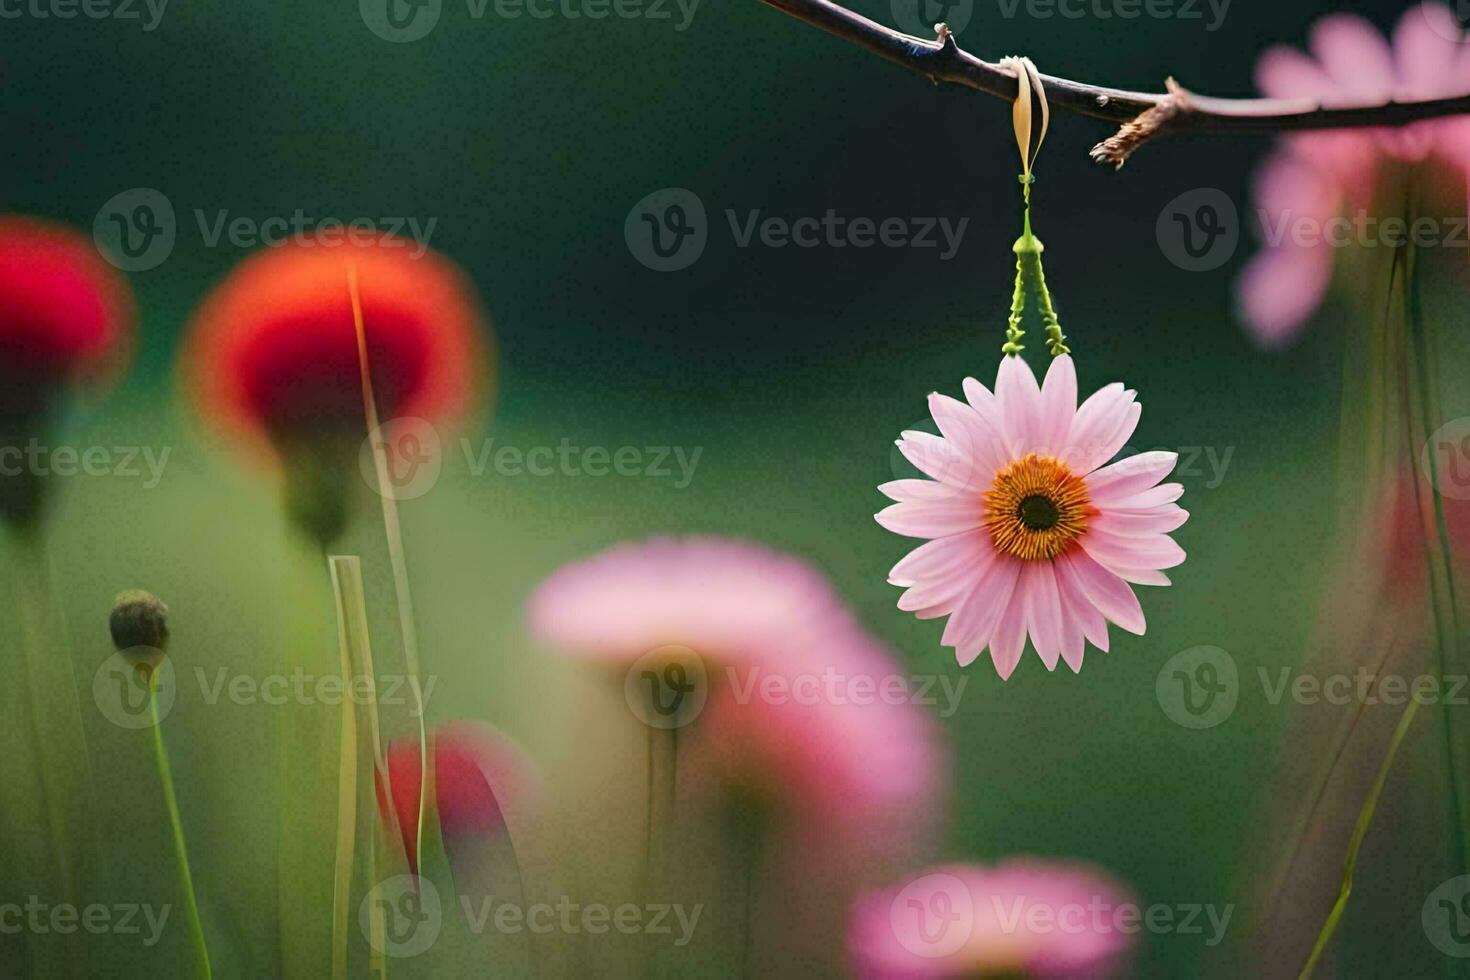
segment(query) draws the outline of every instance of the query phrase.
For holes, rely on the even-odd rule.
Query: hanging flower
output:
[[[1139,909],[1124,889],[1106,873],[1094,868],[1034,858],[1017,858],[993,868],[965,864],[937,867],[900,885],[866,894],[856,903],[849,925],[848,942],[855,972],[863,980],[988,977],[1072,978],[1098,980],[1124,974]]]
[[[1007,354],[999,367],[994,394],[971,377],[963,382],[967,403],[936,393],[928,401],[941,435],[907,431],[897,443],[905,457],[933,480],[899,479],[878,488],[895,502],[875,516],[879,524],[896,533],[929,540],[893,567],[888,581],[906,589],[897,606],[922,618],[949,617],[941,642],[954,648],[960,665],[969,665],[988,647],[998,675],[1007,679],[1019,661],[1027,638],[1050,671],[1061,657],[1074,672],[1080,670],[1086,642],[1108,649],[1107,621],[1141,636],[1146,626],[1142,609],[1129,584],[1168,585],[1164,569],[1180,564],[1186,555],[1169,536],[1189,515],[1174,503],[1183,492],[1180,483],[1158,484],[1172,470],[1178,454],[1157,450],[1107,464],[1133,433],[1141,412],[1133,391],[1115,383],[1100,389],[1078,407],[1075,370],[1069,354],[1055,355],[1041,387],[1024,359]]]
[[[535,808],[541,792],[534,768],[519,749],[491,725],[463,720],[443,726],[430,734],[436,803],[444,844],[449,851],[499,835],[518,817]],[[411,872],[417,872],[417,824],[423,777],[418,738],[403,738],[389,744],[386,755],[394,816],[401,833]],[[380,772],[376,781],[378,802],[385,821],[389,820],[387,797]]]
[[[1282,149],[1266,160],[1255,180],[1256,205],[1269,243],[1243,270],[1238,287],[1242,318],[1261,346],[1277,347],[1292,341],[1320,305],[1332,281],[1334,264],[1344,245],[1365,234],[1379,235],[1387,245],[1390,233],[1378,223],[1386,206],[1399,216],[1400,200],[1383,200],[1395,167],[1413,167],[1426,178],[1431,204],[1449,214],[1463,214],[1466,179],[1470,172],[1470,120],[1454,116],[1391,129],[1362,128],[1293,134],[1283,138]],[[1460,40],[1461,30],[1449,8],[1429,2],[1404,12],[1389,43],[1367,20],[1352,14],[1333,14],[1316,21],[1310,36],[1311,56],[1282,45],[1268,50],[1257,63],[1258,86],[1269,97],[1315,99],[1328,106],[1374,105],[1390,100],[1415,101],[1470,93],[1470,51]]]
[[[102,381],[119,369],[130,348],[134,319],[134,302],[126,280],[99,256],[87,238],[63,225],[30,217],[0,216],[0,446],[19,446],[43,436],[54,401],[70,385]],[[0,477],[0,515],[17,526],[27,525],[37,517],[43,498],[43,481],[33,473]]]
[[[481,382],[484,347],[482,317],[472,286],[452,263],[431,251],[417,258],[401,241],[385,237],[377,242],[332,246],[298,241],[259,253],[243,261],[203,302],[193,317],[183,363],[187,386],[202,415],[219,429],[285,464],[289,504],[296,521],[320,539],[331,540],[340,529],[347,474],[356,472],[358,451],[366,435],[358,345],[348,284],[350,269],[356,268],[379,419],[418,418],[434,423],[452,420],[474,404]]]

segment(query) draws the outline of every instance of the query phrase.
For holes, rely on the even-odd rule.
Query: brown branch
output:
[[[1401,125],[1421,120],[1470,113],[1470,94],[1424,101],[1328,106],[1315,99],[1228,99],[1200,96],[1186,91],[1170,78],[1167,93],[1143,93],[1095,86],[1045,74],[1041,76],[1051,106],[1122,125],[1118,133],[1091,149],[1092,159],[1120,167],[1143,142],[1165,135],[1195,132],[1226,133],[1268,133],[1285,131]],[[1017,95],[1017,81],[1011,71],[962,51],[945,25],[937,25],[937,40],[927,41],[887,28],[828,0],[761,0],[772,7],[940,83],[963,85],[1013,102]]]

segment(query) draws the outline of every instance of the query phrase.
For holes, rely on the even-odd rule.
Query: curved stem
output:
[[[180,880],[187,904],[186,911],[200,976],[208,980],[212,975],[210,960],[189,865],[186,843],[158,711],[155,685],[151,675],[148,684],[148,698],[155,757],[169,817]]]
[[[1412,699],[1410,704],[1401,717],[1393,735],[1372,787],[1357,817],[1344,862],[1343,878],[1337,898],[1318,936],[1310,955],[1299,976],[1299,980],[1307,980],[1312,976],[1346,909],[1352,888],[1354,871],[1361,846],[1371,823],[1380,796],[1401,744],[1418,712],[1420,702]]]

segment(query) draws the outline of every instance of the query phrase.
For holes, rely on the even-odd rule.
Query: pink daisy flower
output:
[[[1137,926],[1137,905],[1119,884],[1099,869],[1032,858],[1018,858],[993,868],[963,864],[938,867],[897,886],[868,893],[857,901],[849,922],[848,943],[856,974],[862,980],[908,980],[986,976],[1021,976],[1041,978],[1103,978],[1122,975]]]
[[[961,666],[971,664],[987,646],[999,676],[1008,678],[1021,658],[1027,636],[1049,671],[1061,657],[1074,672],[1080,671],[1086,643],[1108,650],[1108,621],[1140,636],[1146,627],[1143,612],[1130,584],[1168,585],[1164,570],[1182,563],[1186,555],[1169,536],[1189,515],[1174,503],[1184,491],[1180,483],[1158,484],[1173,468],[1178,454],[1156,450],[1106,465],[1132,435],[1141,413],[1133,391],[1116,382],[1099,390],[1078,407],[1075,368],[1069,355],[1054,356],[1042,386],[1020,356],[1004,356],[993,393],[972,377],[963,382],[967,403],[935,393],[928,400],[941,436],[908,430],[897,443],[906,458],[934,480],[902,479],[878,488],[896,502],[876,515],[878,523],[895,533],[929,540],[894,566],[888,581],[906,589],[897,606],[922,618],[949,617],[941,642],[953,648]]]
[[[1241,313],[1250,332],[1263,347],[1289,343],[1317,309],[1330,286],[1336,253],[1359,232],[1329,223],[1361,212],[1371,216],[1384,171],[1394,162],[1423,165],[1438,205],[1463,214],[1466,175],[1470,172],[1470,119],[1454,117],[1390,129],[1365,128],[1293,134],[1283,139],[1283,149],[1265,162],[1255,180],[1255,196],[1269,244],[1243,270],[1238,288]],[[1327,106],[1373,105],[1392,100],[1413,101],[1470,93],[1470,49],[1462,43],[1460,27],[1448,7],[1428,2],[1403,13],[1389,42],[1363,17],[1334,13],[1315,22],[1309,41],[1310,55],[1282,45],[1267,50],[1257,63],[1257,85],[1267,97],[1308,98]],[[1291,228],[1303,220],[1313,232],[1303,237],[1292,233]],[[1337,241],[1321,239],[1331,233]]]

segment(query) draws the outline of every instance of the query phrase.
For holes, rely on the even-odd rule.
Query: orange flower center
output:
[[[1058,459],[1033,453],[1011,463],[996,475],[992,488],[984,494],[985,522],[997,551],[1026,560],[1051,559],[1060,554],[1085,531],[1088,515],[1093,512],[1083,480]]]

